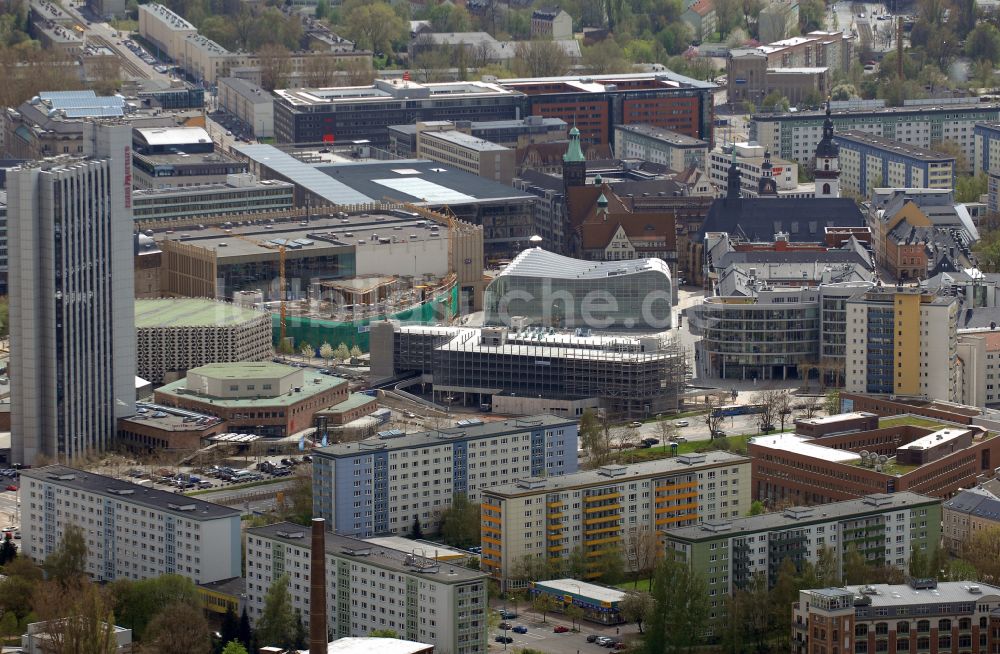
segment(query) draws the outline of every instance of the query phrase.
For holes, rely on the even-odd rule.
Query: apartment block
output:
[[[366,636],[374,629],[393,629],[401,638],[433,645],[435,654],[486,654],[488,629],[487,577],[485,573],[384,547],[341,535],[327,533],[325,537],[326,557],[327,631],[332,640],[347,637]],[[268,590],[283,574],[288,576],[287,586],[293,608],[300,610],[307,631],[310,623],[310,572],[311,542],[309,528],[291,523],[279,523],[246,530],[246,604],[249,617],[254,623],[261,618]]]
[[[815,197],[815,188],[813,184],[800,185],[798,181],[798,163],[777,158],[763,146],[753,143],[736,143],[708,152],[707,171],[710,179],[717,188],[726,188],[729,176],[729,169],[735,159],[739,172],[740,190],[743,197],[758,197],[761,179],[765,171],[765,160],[770,163],[770,176],[774,181],[778,197]]]
[[[837,654],[844,652],[928,652],[936,654],[985,654],[997,651],[1000,646],[1000,617],[995,608],[1000,600],[1000,588],[989,584],[959,581],[939,582],[932,579],[912,579],[906,584],[871,584],[855,588],[831,588],[802,590],[796,603],[791,608],[791,654]]]
[[[959,304],[956,298],[928,293],[918,288],[882,286],[872,289],[847,301],[847,323],[850,328],[846,348],[846,377],[845,390],[849,392],[926,397],[946,401],[957,401],[959,387],[957,377],[957,320]]]
[[[747,457],[723,452],[709,452],[626,465],[606,465],[597,469],[559,477],[524,477],[512,484],[485,489],[482,494],[482,568],[505,587],[509,586],[512,569],[522,557],[543,557],[551,561],[565,560],[575,548],[581,548],[593,567],[588,577],[598,577],[600,558],[608,552],[622,552],[627,566],[635,564],[634,557],[645,537],[671,527],[692,525],[708,520],[733,519],[748,512],[750,504],[750,462]]]
[[[725,618],[724,599],[733,592],[746,587],[757,573],[766,575],[769,585],[775,584],[782,562],[787,558],[797,565],[807,561],[815,564],[822,550],[832,548],[842,571],[844,559],[851,549],[856,549],[870,565],[890,565],[905,571],[912,551],[919,551],[929,559],[937,549],[940,539],[941,499],[904,492],[890,494],[872,494],[859,499],[832,503],[816,507],[791,507],[783,511],[725,521],[704,522],[697,525],[665,530],[666,549],[678,555],[707,581],[711,620],[720,620]]]
[[[706,141],[665,129],[643,124],[616,125],[614,131],[616,157],[623,159],[639,159],[663,165],[674,171],[684,171],[692,167],[705,170],[707,164],[709,145]]]
[[[454,427],[410,434],[385,432],[374,438],[352,443],[343,443],[315,450],[313,466],[313,514],[326,519],[336,533],[361,538],[382,534],[408,534],[418,519],[424,532],[438,531],[441,512],[449,507],[455,494],[461,493],[477,504],[484,489],[507,484],[521,477],[558,476],[577,472],[578,426],[576,421],[549,415],[538,415],[487,423],[476,420],[460,420]]]
[[[977,175],[992,171],[1000,173],[1000,122],[978,122],[974,127],[974,147],[973,172]]]
[[[955,176],[955,157],[944,153],[858,131],[838,132],[835,139],[840,151],[840,177],[841,189],[855,193],[867,198],[873,188],[885,187],[894,188],[918,188],[953,189]]]
[[[177,574],[200,584],[241,576],[240,510],[59,465],[21,471],[22,553],[38,563],[43,563],[58,547],[68,526],[75,525],[81,529],[87,543],[86,573],[98,582],[120,579],[141,580],[167,574]]]
[[[1000,527],[1000,499],[984,485],[964,490],[943,503],[943,544],[954,556],[961,556],[969,541],[978,533],[985,530],[993,530]],[[996,481],[988,482],[991,488],[996,489]]]
[[[974,129],[977,123],[1000,120],[1000,104],[974,103],[925,104],[925,100],[899,107],[833,111],[831,117],[837,133],[856,130],[924,148],[933,148],[935,144],[944,141],[951,142],[960,147],[965,166],[959,165],[959,172],[971,169],[975,154]],[[761,113],[753,115],[750,125],[750,138],[769,148],[775,156],[810,165],[817,145],[822,137],[822,131],[825,115],[823,111],[805,111],[792,113]]]

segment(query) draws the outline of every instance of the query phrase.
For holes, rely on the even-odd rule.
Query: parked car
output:
[[[513,638],[509,636],[502,635],[498,635],[494,638],[495,642],[507,644],[513,643]]]
[[[526,626],[522,625],[516,625],[512,630],[514,633],[523,634],[527,633],[528,630]]]
[[[6,491],[12,491],[16,492],[18,489],[18,487],[14,485],[10,485],[6,486]]]
[[[617,649],[618,644],[624,644],[619,639],[611,637],[610,636],[608,642],[603,645],[610,649]]]
[[[642,422],[640,421],[633,421],[628,425],[633,428],[637,428],[642,426]]]
[[[406,411],[404,414],[406,418],[407,418],[411,419],[416,418],[416,414],[410,411]]]
[[[652,446],[658,444],[659,444],[660,440],[654,437],[649,437],[644,439],[643,438],[643,442],[649,444],[647,445]]]
[[[606,645],[615,641],[611,638],[606,636],[598,636],[594,642],[601,646],[608,646]]]
[[[586,637],[586,641],[589,643],[594,643],[598,640],[599,636],[595,634],[591,634]]]
[[[508,622],[503,622],[499,623],[498,628],[505,631],[510,630],[512,629],[513,625]]]
[[[686,427],[689,426],[689,421],[685,420],[679,420],[674,422],[674,426],[678,428]]]
[[[517,614],[515,612],[506,610],[502,608],[499,612],[500,616],[503,620],[508,620],[517,618]]]
[[[562,625],[558,625],[553,628],[553,632],[556,633],[565,633],[569,631],[569,628]]]
[[[726,432],[719,430],[715,430],[711,432],[712,439],[713,438],[722,438],[726,437]]]
[[[612,648],[613,650],[618,651],[626,649],[627,645],[623,642],[619,641],[620,642],[615,642]]]

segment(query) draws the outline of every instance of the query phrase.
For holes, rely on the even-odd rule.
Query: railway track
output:
[[[139,79],[149,79],[150,75],[141,67],[135,63],[120,51],[120,47],[113,44],[103,37],[93,34],[88,34],[88,41],[93,44],[98,46],[107,48],[114,52],[118,57],[121,63],[122,70],[131,77]]]

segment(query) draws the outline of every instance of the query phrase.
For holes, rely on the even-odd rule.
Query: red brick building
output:
[[[938,430],[908,425],[898,425],[878,429],[827,436],[813,439],[793,434],[777,434],[753,438],[747,446],[752,462],[752,491],[755,499],[776,504],[813,505],[862,497],[869,494],[908,491],[947,499],[963,488],[974,486],[978,475],[991,471],[1000,461],[1000,439],[979,428],[954,425],[947,429]]]

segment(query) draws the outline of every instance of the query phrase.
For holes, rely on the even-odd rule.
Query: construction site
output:
[[[371,324],[372,380],[399,379],[395,389],[429,397],[440,405],[473,407],[497,413],[520,414],[542,412],[565,416],[580,416],[586,408],[602,409],[610,416],[624,419],[647,418],[656,414],[676,411],[690,372],[684,347],[668,332],[640,336],[608,333],[594,334],[580,330],[569,332],[540,327],[506,328],[443,327],[384,321]]]
[[[174,297],[206,297],[233,301],[241,305],[267,308],[274,314],[277,342],[302,343],[343,342],[367,349],[367,323],[388,317],[431,323],[446,322],[461,310],[472,311],[481,307],[484,287],[482,228],[456,219],[453,215],[405,204],[377,204],[351,208],[326,215],[254,223],[195,226],[182,231],[168,230],[152,235],[161,253],[159,288],[162,295]]]

